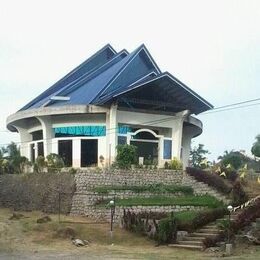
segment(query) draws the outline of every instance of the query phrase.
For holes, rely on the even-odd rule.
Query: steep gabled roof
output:
[[[38,102],[39,102],[43,99],[49,96],[51,96],[57,92],[61,89],[63,89],[69,84],[73,82],[78,80],[82,75],[86,75],[97,68],[101,66],[111,59],[116,55],[116,52],[109,43],[81,64],[66,75],[52,86],[45,91],[30,102],[21,109],[21,110],[25,110],[30,108]]]
[[[119,103],[128,98],[127,104],[133,104],[140,103],[152,105],[157,103],[156,107],[167,109],[169,111],[177,112],[187,108],[193,113],[200,113],[213,107],[205,100],[169,73],[162,73],[150,54],[144,45],[141,46],[129,54],[125,49],[117,54],[110,45],[107,45],[44,92],[20,110],[36,108],[44,106],[53,106],[76,105],[81,104],[86,105],[90,104],[101,105],[109,104],[114,101],[118,101]],[[63,97],[60,100],[54,97]],[[138,101],[134,98],[138,96]]]

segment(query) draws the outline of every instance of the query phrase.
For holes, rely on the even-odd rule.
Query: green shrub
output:
[[[64,162],[62,158],[57,154],[52,153],[48,155],[47,155],[46,159],[47,163],[47,166],[48,172],[59,172],[64,166]]]
[[[167,169],[177,170],[181,170],[183,169],[183,165],[181,161],[174,157],[170,162],[167,162],[167,165],[165,162],[165,167],[167,167]]]
[[[124,144],[126,145],[119,145],[117,146],[117,150],[116,163],[119,168],[127,169],[131,167],[131,165],[136,164],[137,162],[137,147],[130,145]]]
[[[240,180],[236,180],[233,186],[232,193],[232,201],[233,206],[237,206],[242,204],[248,200],[248,196],[247,196],[241,183]]]
[[[33,166],[34,168],[34,172],[41,173],[45,171],[43,170],[47,167],[47,163],[44,156],[38,156],[35,161],[34,165]]]
[[[185,230],[191,232],[207,224],[216,220],[217,219],[223,217],[226,213],[227,215],[227,209],[222,207],[216,207],[218,208],[204,210],[199,212],[195,212],[191,218],[187,218],[179,217],[177,219],[178,229],[181,230]]]
[[[169,243],[174,242],[176,241],[177,233],[177,224],[176,220],[173,216],[173,214],[172,213],[170,218],[165,218],[160,220],[157,227],[157,233],[155,237],[157,241],[161,244]]]

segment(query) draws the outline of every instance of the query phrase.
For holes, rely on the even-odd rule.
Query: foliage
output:
[[[237,151],[229,151],[231,152],[225,151],[223,156],[220,156],[217,158],[221,160],[220,164],[226,167],[228,166],[226,165],[230,165],[236,170],[238,170],[246,161],[246,159],[244,155]]]
[[[118,207],[119,206],[124,206],[128,207],[133,206],[167,206],[171,205],[190,206],[203,206],[213,208],[219,207],[223,205],[223,203],[219,201],[214,197],[208,195],[205,195],[201,196],[193,196],[173,197],[157,196],[145,198],[143,197],[135,197],[124,199],[117,199],[116,203]],[[99,204],[102,206],[107,205],[107,201],[104,201]]]
[[[0,163],[0,167],[1,167],[0,173],[6,173],[10,174],[21,173],[24,171],[26,166],[30,165],[30,164],[27,158],[23,156],[20,155],[20,152],[17,146],[14,142],[11,142],[5,149],[1,149]],[[9,155],[4,158],[3,159],[3,154],[6,153]]]
[[[137,150],[136,146],[130,145],[124,144],[126,145],[118,145],[117,147],[117,151],[116,162],[119,168],[127,169],[131,167],[132,164],[136,164],[137,162]]]
[[[256,141],[253,145],[251,149],[252,154],[256,157],[260,157],[260,135],[257,135],[256,137]]]
[[[207,163],[205,163],[206,159],[206,157],[205,155],[209,154],[209,151],[204,149],[204,145],[203,144],[199,144],[198,147],[194,147],[191,151],[190,154],[191,166],[197,168],[201,168],[203,169],[207,167]]]
[[[233,186],[232,192],[232,196],[233,206],[237,206],[242,204],[248,200],[248,198],[245,192],[240,180],[236,180]]]
[[[169,216],[163,215],[159,213],[152,212],[148,212],[136,213],[124,210],[124,214],[122,219],[122,223],[124,228],[130,231],[137,232],[148,236],[153,239],[157,240],[159,244],[163,244],[177,241],[176,240],[177,234],[177,229],[176,220],[172,214]]]
[[[223,178],[225,178],[233,183],[239,176],[232,166],[229,164],[226,166],[222,165],[218,163],[214,166],[211,167],[211,171]],[[223,175],[224,172],[224,177]]]
[[[203,241],[204,247],[206,248],[213,247],[219,242],[223,241],[225,239],[225,235],[222,231],[221,233],[217,234],[214,236],[210,237],[206,237]]]
[[[176,216],[177,220],[178,228],[178,230],[185,230],[191,232],[209,223],[214,221],[219,218],[223,217],[227,212],[226,208],[220,207],[216,207],[218,208],[209,209],[198,212],[194,212],[190,218],[185,217],[183,218]]]
[[[236,218],[231,224],[231,228],[233,231],[235,233],[242,228],[249,225],[251,222],[255,221],[256,218],[260,218],[260,198],[258,197],[251,205],[241,210],[241,212],[239,212]]]
[[[47,167],[47,163],[44,156],[38,156],[35,161],[33,165],[34,167],[34,172],[41,173],[45,171],[43,170]]]
[[[48,171],[49,172],[59,172],[64,166],[64,162],[62,158],[57,154],[52,153],[48,155],[47,154],[46,160]]]
[[[186,170],[187,174],[191,175],[192,176],[198,181],[203,182],[207,184],[212,187],[216,188],[219,192],[226,194],[229,194],[232,188],[230,184],[228,183],[222,178],[218,175],[213,173],[207,172],[200,169],[193,168],[187,167]]]
[[[132,191],[136,193],[146,192],[155,193],[176,193],[180,192],[185,194],[188,195],[192,195],[193,191],[192,187],[188,186],[169,185],[165,185],[162,183],[157,183],[159,184],[155,184],[143,186],[125,186],[127,185],[121,186],[103,186],[94,188],[93,191],[104,194],[110,193],[108,192],[113,191]]]
[[[183,165],[181,161],[175,157],[169,162],[165,162],[165,166],[164,164],[165,169],[180,170],[184,169],[183,168]]]
[[[172,215],[168,218],[161,219],[158,224],[157,229],[156,240],[161,244],[169,243],[172,242],[176,241],[177,235],[177,224],[176,220],[173,216],[173,214],[170,214]]]

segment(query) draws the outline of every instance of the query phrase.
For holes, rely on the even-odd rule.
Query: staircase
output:
[[[176,244],[169,244],[168,246],[176,248],[183,248],[188,249],[203,250],[204,248],[204,246],[203,241],[208,237],[214,237],[220,233],[221,231],[218,226],[216,221],[205,226],[200,229],[196,230],[196,231],[189,234],[187,235],[189,236],[184,237],[182,241],[178,241],[178,243]]]
[[[177,248],[191,249],[196,250],[203,250],[204,248],[204,240],[209,237],[209,238],[213,238],[222,232],[218,225],[221,221],[229,219],[229,215],[226,215],[222,218],[218,219],[214,222],[208,224],[199,229],[194,232],[190,233],[180,241],[179,240],[177,244],[171,244],[167,245],[170,247]],[[237,212],[233,212],[230,217],[231,221],[235,219]]]

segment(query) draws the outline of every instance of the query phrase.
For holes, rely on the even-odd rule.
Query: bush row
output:
[[[174,242],[176,241],[177,230],[185,230],[191,232],[209,223],[214,221],[219,218],[224,216],[227,213],[225,208],[218,208],[197,212],[181,212],[168,214],[156,212],[149,212],[137,213],[126,211],[124,213],[122,220],[123,227],[128,230],[148,235],[151,238],[157,240],[160,244]],[[185,219],[185,213],[190,213],[191,217]],[[206,241],[205,243],[212,244],[215,242],[213,241]]]
[[[232,221],[231,226],[232,229],[234,233],[235,233],[242,228],[249,225],[252,222],[256,220],[256,218],[260,218],[260,197],[258,197],[251,205],[243,209],[236,217],[234,221]]]
[[[205,210],[197,213],[194,218],[188,221],[182,221],[181,219],[177,221],[178,229],[181,230],[185,230],[189,232],[191,232],[207,224],[216,220],[217,219],[223,217],[226,213],[227,215],[227,209],[222,207],[220,207],[218,208]]]
[[[156,214],[152,213],[136,213],[124,210],[124,214],[122,220],[122,224],[125,229],[130,231],[139,233],[144,234],[151,238],[155,240],[160,244],[170,243],[176,241],[177,233],[177,224],[176,220],[173,215],[167,216],[158,220]]]

